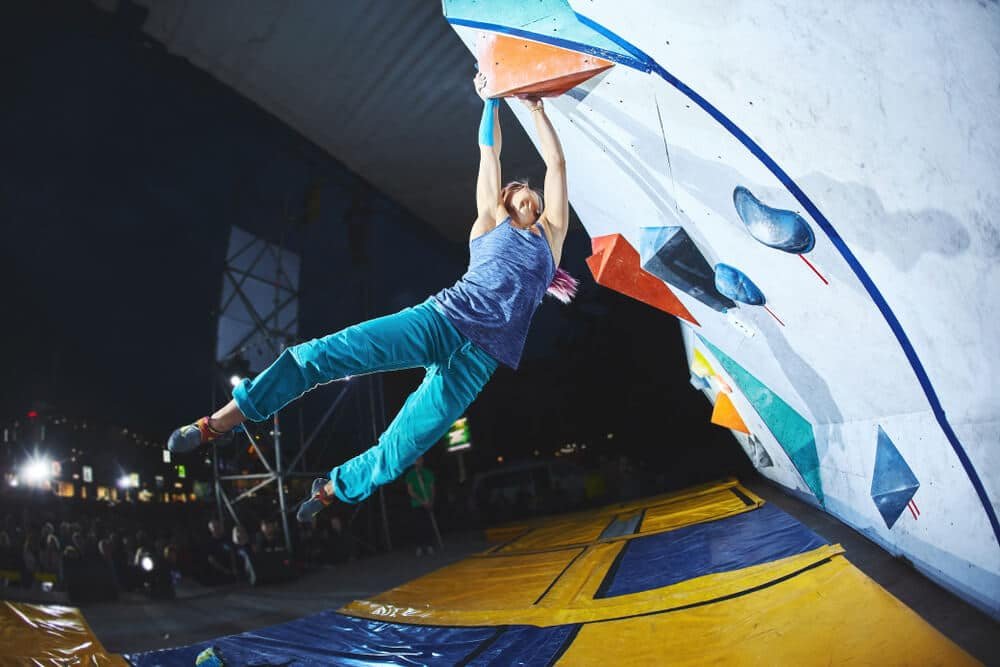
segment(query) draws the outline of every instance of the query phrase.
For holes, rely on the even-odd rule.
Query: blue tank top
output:
[[[556,270],[551,250],[539,222],[537,232],[513,227],[508,218],[492,230],[470,241],[470,263],[467,271],[454,286],[445,289],[433,296],[439,311],[465,336],[499,362],[516,369],[519,363],[532,317],[543,298]]]

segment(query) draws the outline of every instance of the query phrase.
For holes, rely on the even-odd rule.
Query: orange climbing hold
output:
[[[551,97],[560,95],[613,66],[612,62],[595,56],[510,36],[493,33],[480,33],[477,54],[480,71],[486,76],[487,84],[485,94],[490,97],[504,97],[520,95],[533,95]]]
[[[695,325],[700,325],[662,280],[642,270],[638,253],[621,234],[613,234],[592,239],[592,247],[594,254],[585,259],[597,283],[648,304],[685,320]]]
[[[711,423],[748,434],[750,433],[747,427],[727,394],[723,392],[719,392],[715,404],[711,418]]]

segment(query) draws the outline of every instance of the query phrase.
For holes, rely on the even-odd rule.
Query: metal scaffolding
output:
[[[233,226],[223,279],[222,303],[218,316],[218,337],[213,378],[213,405],[217,405],[216,397],[234,368],[245,372],[259,372],[298,338],[298,258],[278,244],[268,243]],[[306,456],[322,431],[337,413],[350,392],[367,388],[373,441],[377,439],[385,423],[381,376],[372,375],[340,380],[341,388],[289,463],[285,463],[280,412],[271,417],[269,437],[273,444],[273,461],[258,445],[264,434],[245,424],[238,427],[238,440],[245,436],[262,471],[239,474],[220,474],[220,450],[213,446],[212,459],[217,511],[221,522],[227,512],[235,523],[245,528],[236,509],[240,503],[275,485],[286,549],[294,553],[288,516],[297,507],[288,507],[286,483],[289,479],[327,477],[327,471],[309,471],[306,466]],[[380,488],[378,498],[384,542],[387,548],[392,549],[383,492]],[[253,485],[234,496],[225,485],[240,481],[253,481]],[[354,508],[349,527],[365,505],[360,504]],[[304,432],[300,408],[300,439]],[[358,540],[374,552],[374,545]]]

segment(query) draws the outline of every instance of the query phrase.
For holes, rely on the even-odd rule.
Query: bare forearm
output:
[[[481,120],[479,134],[480,162],[477,180],[477,209],[479,217],[492,215],[496,207],[499,195],[500,183],[500,168],[499,155],[500,133],[498,114],[499,101],[495,100],[485,100],[483,114]]]
[[[542,157],[547,167],[562,166],[565,162],[562,147],[554,128],[543,107],[540,105],[532,111],[539,140]]]
[[[477,180],[477,210],[480,215],[487,214],[492,215],[497,205],[500,187],[500,163],[491,146],[480,146],[480,163]]]

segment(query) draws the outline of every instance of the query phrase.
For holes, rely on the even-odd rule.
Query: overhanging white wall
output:
[[[657,0],[545,0],[545,21],[519,22],[518,12],[479,11],[475,2],[445,2],[447,16],[470,50],[478,30],[492,30],[581,50],[609,40],[621,46],[619,65],[547,105],[567,155],[571,201],[592,237],[619,233],[639,249],[641,227],[682,226],[709,262],[736,265],[762,289],[772,313],[746,304],[726,315],[675,289],[701,327],[682,324],[689,355],[697,348],[717,372],[710,395],[729,384],[736,408],[775,463],[761,473],[818,501],[738,382],[699,337],[703,337],[808,421],[815,440],[823,507],[995,615],[1000,615],[1000,553],[996,515],[1000,510],[1000,326],[997,322],[1000,297],[1000,8],[994,3],[914,3],[736,2],[663,3]],[[807,256],[826,283],[798,256],[770,248],[751,237],[732,204],[735,187],[743,186],[771,207],[798,212],[816,233],[816,246]],[[915,507],[889,525],[874,503],[872,485],[880,427],[919,482]],[[528,113],[514,104],[517,119],[533,134]],[[741,321],[751,337],[732,324]]]

